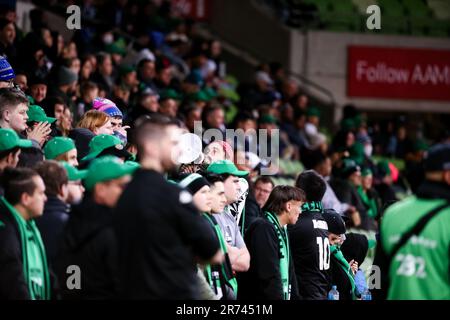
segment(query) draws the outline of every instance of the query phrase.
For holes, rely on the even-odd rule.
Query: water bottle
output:
[[[335,285],[333,285],[331,290],[329,291],[328,296],[328,300],[339,300],[339,292],[337,290],[337,286]]]
[[[361,296],[361,300],[372,300],[372,296],[371,293],[367,287]]]

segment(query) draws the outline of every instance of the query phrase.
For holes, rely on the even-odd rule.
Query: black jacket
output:
[[[40,218],[36,219],[36,223],[39,230],[46,249],[47,257],[50,265],[54,264],[57,252],[60,246],[63,238],[63,232],[66,224],[69,218],[69,213],[70,207],[62,201],[56,197],[48,197],[46,204],[45,202],[44,213]]]
[[[116,239],[112,225],[112,209],[98,204],[94,203],[90,196],[86,195],[81,204],[73,207],[71,214],[64,233],[64,239],[63,244],[58,256],[57,265],[57,271],[59,280],[62,285],[61,292],[64,299],[110,299],[117,296],[117,246]],[[67,272],[69,265],[76,265],[80,268],[81,274],[81,290],[74,289],[72,290],[66,287],[67,279],[71,274]]]
[[[320,212],[303,211],[300,215],[295,225],[288,227],[291,248],[291,252],[295,268],[300,298],[307,300],[325,300],[330,287],[329,280],[329,258],[328,231],[326,222]]]
[[[30,296],[24,274],[22,255],[22,247],[18,227],[12,215],[2,202],[0,200],[0,300],[29,300]]]
[[[248,271],[244,273],[240,273],[238,278],[239,282],[238,299],[283,300],[283,291],[280,270],[280,255],[279,238],[273,225],[264,218],[256,218],[245,233],[245,241],[251,257],[250,267]],[[291,300],[298,300],[298,295],[297,282],[293,262],[291,257],[289,268],[289,274],[291,289]]]
[[[118,203],[114,216],[114,226],[117,234],[119,247],[119,264],[120,290],[121,298],[134,299],[193,299],[198,297],[196,257],[204,261],[212,258],[219,248],[217,237],[207,221],[203,219],[192,204],[192,197],[189,193],[166,181],[163,176],[155,171],[141,169],[135,172],[133,179],[124,191]]]

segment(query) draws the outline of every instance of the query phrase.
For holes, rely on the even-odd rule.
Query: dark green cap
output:
[[[266,123],[273,124],[277,124],[277,120],[273,115],[269,114],[264,114],[266,115],[261,116],[259,120],[259,123],[262,124],[268,124]]]
[[[369,168],[365,168],[361,171],[361,175],[364,177],[368,176],[373,175],[372,170]]]
[[[160,92],[160,102],[161,100],[172,99],[177,100],[181,100],[181,95],[177,93],[174,89],[165,89]]]
[[[56,121],[56,118],[52,117],[47,117],[46,113],[45,113],[44,109],[37,105],[30,105],[30,106],[27,112],[28,117],[27,121],[44,122],[52,123]]]
[[[200,101],[207,102],[211,100],[211,98],[203,91],[201,90],[188,96],[188,98],[190,101],[194,101],[196,102]]]
[[[89,166],[85,180],[85,185],[87,190],[92,190],[93,187],[98,183],[107,181],[117,179],[126,175],[132,174],[138,167],[123,163],[116,157],[112,156],[105,156],[100,158],[93,160]]]
[[[243,171],[239,170],[238,169],[232,161],[228,160],[220,160],[212,163],[208,166],[207,171],[212,173],[219,174],[229,174],[234,176],[243,177],[248,175],[249,174],[247,171]]]
[[[341,129],[348,131],[354,130],[356,127],[355,122],[353,118],[345,118],[347,119],[343,119],[341,123]]]
[[[427,144],[425,140],[421,139],[419,139],[415,141],[414,145],[414,149],[416,152],[419,151],[427,151],[429,149],[429,145]]]
[[[85,179],[85,178],[87,174],[87,170],[79,170],[68,163],[66,162],[61,162],[61,164],[65,169],[67,173],[69,182],[70,181],[74,181],[81,180]]]
[[[22,148],[27,148],[32,147],[32,141],[30,140],[25,139],[21,139],[14,130],[10,129],[0,129],[0,152],[10,150],[17,147]]]
[[[309,107],[307,110],[306,115],[309,116],[313,116],[320,117],[321,114],[320,111],[317,107]]]
[[[45,158],[50,160],[54,159],[60,155],[65,153],[73,149],[76,149],[74,142],[71,138],[63,137],[55,137],[47,142],[43,150],[44,152]]]
[[[95,158],[104,150],[111,147],[115,147],[119,150],[123,149],[123,146],[121,141],[118,137],[111,135],[105,134],[101,134],[92,138],[92,139],[89,143],[89,152],[83,159],[82,157],[82,161],[91,160]]]

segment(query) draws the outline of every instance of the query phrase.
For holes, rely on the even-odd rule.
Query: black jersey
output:
[[[294,262],[296,276],[298,285],[299,295],[301,299],[316,300],[322,300],[327,298],[327,294],[330,287],[329,280],[330,256],[330,247],[328,237],[328,226],[322,215],[322,211],[320,202],[316,203],[307,203],[299,217],[296,224],[288,227],[291,249],[292,258]]]

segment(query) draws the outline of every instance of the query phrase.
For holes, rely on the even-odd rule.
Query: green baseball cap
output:
[[[121,177],[131,174],[139,167],[123,163],[116,157],[112,156],[105,156],[100,158],[93,160],[89,166],[85,180],[85,185],[87,190],[92,190],[95,184],[102,182],[120,178]]]
[[[204,91],[201,90],[188,96],[189,101],[200,102],[198,101],[207,102],[211,100],[211,99],[209,95],[204,92]]]
[[[52,123],[56,121],[56,118],[52,117],[47,117],[47,116],[43,108],[37,105],[30,105],[28,110],[27,113],[28,117],[28,121],[43,122],[45,122]]]
[[[174,89],[165,89],[160,92],[160,100],[172,99],[177,100],[181,100],[181,95],[177,93]]]
[[[259,123],[262,124],[277,124],[277,120],[273,115],[269,114],[264,114],[266,115],[261,116],[259,120]]]
[[[67,173],[69,181],[84,180],[87,174],[87,170],[79,170],[68,163],[66,162],[61,162],[61,164],[65,169]]]
[[[47,142],[44,148],[44,154],[46,159],[54,159],[60,155],[69,151],[73,149],[76,149],[74,142],[71,138],[63,137],[55,137]]]
[[[247,171],[243,171],[239,170],[238,169],[232,161],[228,160],[220,160],[212,163],[208,166],[207,171],[212,173],[219,174],[229,174],[234,176],[243,177],[248,175],[249,174]]]
[[[115,147],[119,150],[123,149],[123,146],[121,141],[118,137],[111,135],[105,134],[101,134],[96,136],[89,142],[89,152],[83,159],[82,157],[82,161],[91,160],[95,158],[104,150],[111,147]]]
[[[9,150],[17,147],[24,148],[28,148],[32,146],[32,141],[30,140],[25,139],[21,139],[14,130],[10,129],[0,129],[0,152],[3,151]]]
[[[373,175],[373,173],[371,169],[369,168],[365,168],[361,171],[361,175],[364,177],[368,176]]]
[[[309,107],[307,110],[307,111],[306,115],[309,116],[313,116],[320,117],[321,114],[319,109],[316,107]]]

